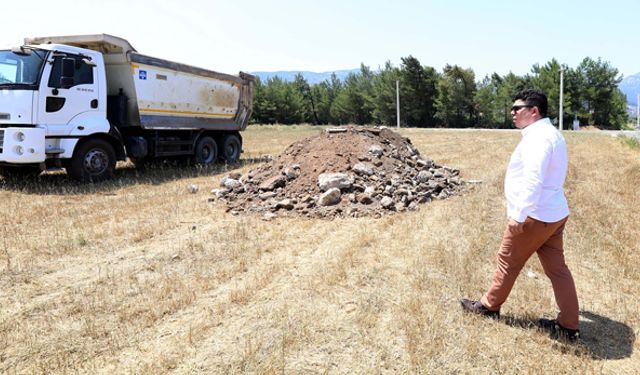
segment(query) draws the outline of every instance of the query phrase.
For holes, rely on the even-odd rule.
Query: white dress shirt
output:
[[[561,134],[551,123],[548,118],[544,118],[527,126],[521,130],[522,138],[512,155],[507,170],[504,186],[507,203],[507,216],[521,223],[528,217],[545,222],[556,222],[568,216],[569,212],[567,201],[564,194],[563,186],[567,170],[567,153],[565,141]]]

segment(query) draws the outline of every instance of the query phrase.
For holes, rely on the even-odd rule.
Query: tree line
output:
[[[310,85],[300,73],[289,83],[276,76],[263,82],[257,76],[254,88],[253,122],[267,124],[362,124],[395,125],[397,121],[396,106],[396,80],[400,86],[400,110],[401,126],[411,127],[486,128],[512,128],[511,113],[512,97],[517,91],[527,88],[539,89],[547,95],[549,100],[548,116],[553,121],[558,122],[559,105],[560,70],[564,70],[563,121],[569,125],[575,117],[583,124],[594,125],[604,129],[620,129],[628,120],[626,109],[626,96],[617,88],[623,77],[607,62],[586,57],[574,70],[554,59],[543,65],[534,64],[530,73],[523,76],[491,74],[477,82],[473,70],[454,65],[446,65],[441,73],[432,67],[422,65],[416,57],[409,56],[401,59],[401,67],[395,67],[389,62],[376,72],[362,64],[358,73],[350,73],[343,82],[335,76],[318,84]]]

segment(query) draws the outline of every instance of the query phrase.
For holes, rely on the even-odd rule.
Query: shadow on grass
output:
[[[247,166],[265,162],[271,159],[267,156],[262,157],[241,159],[237,163],[227,164],[218,164],[207,166],[186,165],[178,162],[160,162],[148,164],[141,168],[136,168],[129,164],[117,168],[112,179],[107,181],[96,183],[80,183],[73,180],[64,172],[46,173],[36,176],[17,178],[0,178],[0,189],[22,192],[28,194],[47,195],[80,195],[90,193],[107,193],[123,187],[139,184],[148,184],[157,185],[185,178],[215,175]]]
[[[612,320],[604,316],[588,311],[581,311],[580,330],[580,340],[574,351],[571,350],[571,346],[562,346],[558,348],[566,353],[573,353],[577,355],[585,355],[584,351],[579,350],[579,347],[584,347],[591,357],[596,360],[604,360],[621,359],[630,357],[633,352],[633,348],[636,337],[632,328],[623,323]],[[530,317],[516,317],[505,315],[500,320],[510,326],[527,329],[538,330],[538,318]]]

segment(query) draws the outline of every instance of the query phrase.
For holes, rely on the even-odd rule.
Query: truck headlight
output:
[[[19,155],[21,155],[25,152],[24,151],[22,146],[16,146],[15,148],[15,152]]]
[[[25,135],[24,133],[19,131],[15,133],[15,137],[18,142],[21,142],[25,140]]]

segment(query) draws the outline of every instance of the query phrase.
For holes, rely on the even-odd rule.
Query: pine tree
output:
[[[396,85],[396,81],[400,79],[400,73],[399,69],[393,67],[391,63],[387,61],[384,68],[377,73],[373,78],[372,82],[373,88],[373,101],[374,107],[372,115],[374,124],[387,125],[395,125],[397,122]]]
[[[474,99],[476,91],[475,76],[471,69],[463,69],[456,65],[452,66],[446,65],[442,75],[438,83],[438,94],[435,105],[437,110],[436,117],[440,122],[440,125],[446,127],[469,127],[474,125],[476,115]]]
[[[435,105],[434,104],[437,93],[437,74],[434,68],[428,67],[422,67],[418,59],[410,55],[401,59],[402,63],[400,72],[401,78],[400,90],[401,100],[401,120],[407,125],[413,127],[429,127],[434,126]]]

